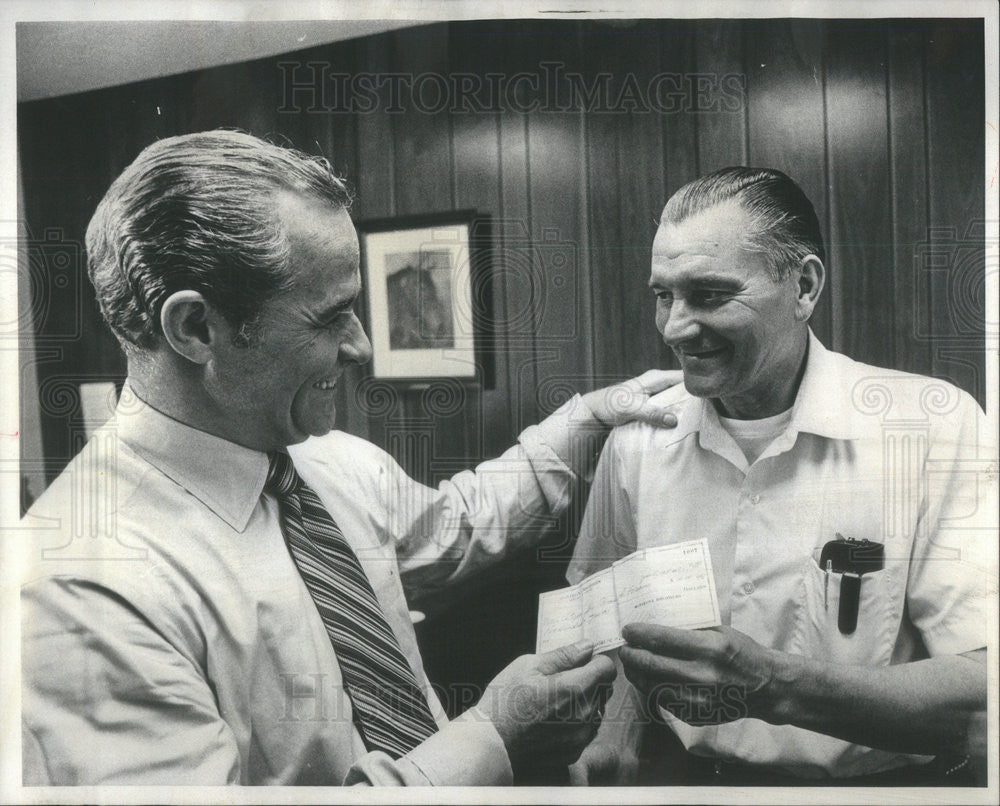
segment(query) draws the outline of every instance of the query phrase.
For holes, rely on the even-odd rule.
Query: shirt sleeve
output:
[[[415,482],[386,454],[383,460],[383,496],[388,537],[394,541],[402,579],[408,593],[425,596],[498,560],[512,549],[531,544],[541,538],[566,507],[579,480],[589,478],[608,429],[595,418],[581,398],[577,395],[544,421],[523,431],[517,444],[496,459],[481,463],[475,470],[463,471],[433,489]]]
[[[346,785],[393,786],[433,785],[440,786],[510,786],[513,782],[513,774],[503,741],[490,720],[475,707],[445,725],[440,730],[397,761],[382,752],[369,753],[352,766],[344,782]]]
[[[627,431],[617,428],[609,438],[598,463],[577,542],[566,575],[572,585],[593,573],[608,567],[617,560],[635,551],[637,547],[637,536],[623,456],[623,448],[627,442]]]
[[[180,653],[135,609],[117,594],[93,582],[57,576],[22,587],[22,679],[23,785],[91,785],[96,784],[167,785],[240,783],[240,761],[235,739],[219,712],[211,688],[187,658]]]
[[[987,602],[997,576],[994,550],[998,529],[996,442],[985,414],[969,396],[962,393],[960,412],[933,439],[929,447],[926,468],[927,487],[926,504],[919,520],[915,537],[907,596],[910,615],[931,655],[962,653],[987,646]]]

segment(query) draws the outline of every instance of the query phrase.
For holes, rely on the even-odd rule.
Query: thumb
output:
[[[634,419],[656,426],[671,428],[677,426],[677,419],[676,415],[672,409],[649,401],[641,406],[634,414]]]
[[[571,786],[586,786],[590,785],[587,767],[581,758],[569,766],[568,773],[568,781]]]
[[[588,782],[592,785],[611,784],[618,769],[619,763],[619,757],[616,749],[612,746],[600,744],[591,746],[591,756],[588,760]]]
[[[579,667],[587,663],[593,655],[594,643],[588,640],[583,640],[575,643],[563,646],[545,653],[538,656],[537,670],[543,674],[550,675],[559,672]]]
[[[592,744],[586,748],[578,761],[571,765],[569,769],[569,783],[574,786],[588,786],[610,784],[614,782],[614,777],[617,772],[619,764],[619,759],[617,751],[614,747],[603,744]]]

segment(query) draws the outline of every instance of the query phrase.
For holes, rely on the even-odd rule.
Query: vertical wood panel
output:
[[[832,234],[828,226],[827,185],[825,166],[823,73],[824,25],[822,21],[798,20],[793,22],[749,21],[745,22],[749,143],[748,163],[753,166],[775,168],[784,172],[800,185],[815,207],[827,245],[827,285],[810,323],[819,338],[829,346],[832,340],[832,299],[844,287],[836,262],[830,260]]]
[[[892,235],[894,262],[893,328],[895,349],[894,368],[924,374],[932,373],[929,341],[926,337],[927,324],[932,320],[928,292],[930,278],[918,267],[927,234],[927,196],[926,135],[924,120],[923,32],[918,28],[888,31],[888,83],[890,151],[890,192],[892,200]]]
[[[534,257],[531,211],[529,153],[527,115],[510,104],[507,99],[501,99],[500,126],[500,166],[501,216],[496,229],[507,293],[508,343],[510,347],[508,384],[512,395],[510,402],[515,418],[515,431],[519,431],[538,420],[538,408],[535,392],[537,385],[535,349],[542,281],[541,269]],[[534,40],[526,22],[516,21],[507,26],[496,25],[495,34],[502,43],[504,54],[502,75],[509,76],[532,67]]]
[[[985,404],[985,360],[983,350],[985,313],[984,201],[984,158],[985,140],[982,21],[938,20],[928,26],[926,46],[928,167],[930,178],[930,246],[935,266],[930,270],[933,349],[932,362],[933,374],[950,380],[970,391]]]
[[[586,382],[591,374],[589,254],[583,225],[585,221],[584,174],[580,156],[583,152],[583,112],[576,100],[571,111],[550,111],[542,107],[528,113],[528,155],[530,175],[531,226],[536,258],[543,286],[542,305],[536,338],[536,363],[540,379],[536,392],[541,413],[548,413],[561,398],[566,383],[574,386]],[[541,22],[529,28],[536,41],[536,59],[527,69],[538,71],[538,56],[567,65],[567,69],[579,71],[581,64],[579,29],[577,24],[554,28]]]
[[[859,360],[885,367],[893,363],[893,333],[884,326],[894,313],[893,259],[889,225],[890,197],[888,170],[888,131],[885,81],[886,61],[884,34],[870,23],[836,22],[830,24],[827,96],[829,119],[830,182],[833,213],[831,231],[832,270],[840,281],[834,301],[834,313],[843,323],[843,351]]]
[[[583,245],[587,252],[587,263],[594,268],[589,277],[591,297],[594,301],[590,318],[590,337],[598,347],[593,358],[593,372],[598,377],[608,377],[622,369],[626,358],[625,334],[628,329],[623,289],[622,262],[623,235],[619,218],[620,206],[629,189],[618,173],[619,136],[625,113],[613,107],[615,97],[626,78],[629,66],[623,57],[633,37],[627,32],[598,23],[585,23],[581,34],[583,84],[593,95],[584,99],[584,118],[587,219]]]
[[[432,77],[445,77],[448,71],[448,29],[444,23],[397,31],[392,34],[392,66],[394,71],[404,74],[412,83],[412,90],[403,92],[403,111],[393,114],[394,160],[396,164],[395,185],[397,214],[404,215],[444,210],[451,206],[451,122],[447,109],[436,111],[440,105],[440,84]]]
[[[695,100],[698,107],[698,137],[699,173],[706,173],[729,166],[746,164],[745,87],[746,83],[744,41],[741,21],[712,21],[699,24],[695,39],[697,71]]]
[[[355,181],[358,193],[354,208],[357,219],[388,217],[396,213],[394,193],[395,182],[394,173],[395,164],[392,131],[395,118],[387,112],[389,105],[389,89],[387,85],[379,85],[377,92],[377,102],[373,111],[356,114],[356,134],[358,171]],[[391,72],[391,34],[381,34],[362,39],[360,67],[365,74],[376,77]]]
[[[617,182],[620,187],[618,212],[621,243],[620,269],[621,273],[622,315],[619,326],[624,334],[624,357],[618,372],[626,376],[633,376],[653,367],[669,366],[673,356],[663,343],[654,323],[654,298],[648,286],[652,242],[665,200],[664,137],[661,112],[656,111],[657,99],[650,98],[651,112],[632,111],[616,117],[618,128]],[[638,86],[654,91],[660,70],[662,54],[662,23],[656,26],[637,26],[630,30],[623,51],[624,68],[636,76]],[[599,338],[595,342],[595,358],[602,352],[602,342]],[[595,304],[603,304],[603,298],[595,295]]]
[[[696,71],[695,36],[698,24],[686,21],[672,22],[663,28],[661,43],[661,71],[678,77],[675,82],[667,82],[676,86],[665,89],[664,93],[675,94],[676,102],[668,104],[669,111],[664,114],[662,122],[664,135],[665,200],[682,186],[698,177],[697,119],[691,108],[691,101],[688,86],[689,79]]]

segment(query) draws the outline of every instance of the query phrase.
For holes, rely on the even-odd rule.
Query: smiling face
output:
[[[654,238],[650,284],[657,297],[656,324],[666,344],[672,348],[683,369],[685,386],[691,394],[716,400],[723,415],[743,419],[756,419],[780,413],[793,404],[808,338],[806,323],[813,304],[803,303],[800,271],[792,272],[790,277],[776,283],[768,273],[763,254],[742,248],[750,219],[737,202],[725,202],[677,223],[662,223]]]
[[[264,452],[328,433],[335,425],[335,386],[347,363],[364,363],[371,358],[371,345],[353,309],[361,290],[357,235],[347,212],[306,197],[286,193],[278,195],[275,205],[289,236],[291,287],[265,303],[258,326],[259,336],[249,348],[235,343],[220,345],[205,382],[217,407],[234,423],[232,440]]]

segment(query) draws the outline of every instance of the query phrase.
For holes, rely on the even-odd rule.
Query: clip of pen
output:
[[[825,568],[824,591],[824,609],[828,611],[828,592],[830,575],[832,571],[832,560],[827,559]]]

